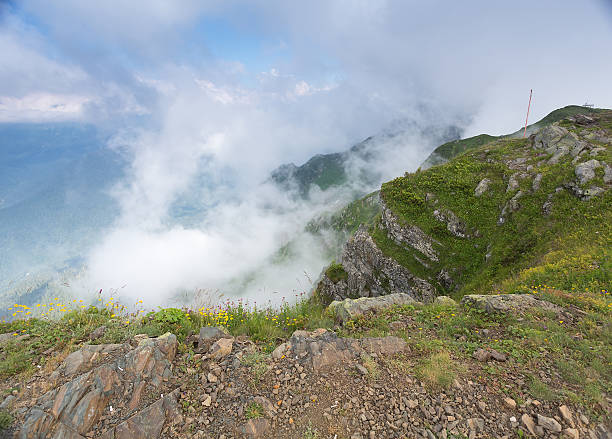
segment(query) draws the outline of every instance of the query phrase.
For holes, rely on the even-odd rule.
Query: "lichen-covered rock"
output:
[[[317,292],[324,301],[329,302],[336,300],[340,301],[346,298],[374,297],[397,293],[405,293],[417,300],[430,303],[436,295],[436,290],[429,282],[416,276],[392,258],[385,256],[375,243],[366,229],[362,227],[355,234],[346,244],[342,256],[342,264],[347,274],[347,280],[334,283],[325,276],[318,285]]]
[[[541,308],[557,312],[561,312],[562,308],[547,301],[541,300],[530,294],[502,294],[498,295],[467,295],[462,298],[461,303],[463,306],[481,309],[489,313],[502,312],[517,312],[526,311],[535,308]]]
[[[398,293],[377,297],[364,297],[357,299],[352,299],[348,298],[341,301],[334,301],[328,306],[328,310],[335,314],[336,318],[341,322],[345,322],[370,312],[388,308],[395,305],[410,305],[418,303],[413,297],[407,294]]]
[[[437,296],[434,301],[433,303],[436,305],[445,306],[456,306],[457,302],[453,299],[451,297],[445,296]]]
[[[600,162],[594,159],[592,159],[585,162],[578,164],[575,168],[575,174],[578,180],[579,184],[584,184],[586,183],[595,177],[595,170],[601,166]]]
[[[597,186],[592,186],[586,189],[583,189],[574,182],[571,182],[564,184],[564,188],[568,190],[571,194],[578,198],[582,201],[588,201],[593,198],[605,192],[605,189]]]
[[[489,185],[491,182],[490,178],[485,178],[480,181],[475,189],[474,194],[477,198],[483,195],[488,189]]]

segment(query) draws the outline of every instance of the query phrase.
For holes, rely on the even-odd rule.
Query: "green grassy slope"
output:
[[[457,296],[474,292],[486,293],[498,290],[510,292],[527,290],[534,285],[544,284],[569,291],[573,288],[587,288],[591,290],[607,290],[612,283],[612,189],[588,201],[580,201],[566,190],[554,191],[575,178],[570,155],[554,165],[546,164],[547,155],[533,149],[530,140],[505,138],[467,151],[445,164],[399,178],[382,185],[381,197],[402,222],[416,225],[439,242],[440,261],[425,268],[381,231],[373,230],[371,234],[382,251],[409,268],[434,279],[437,272],[443,268],[449,270],[459,287],[453,294]],[[509,169],[507,162],[520,157],[527,157],[526,165],[531,165],[530,177],[518,180],[524,195],[519,201],[520,209],[509,215],[503,224],[497,224],[503,206],[516,194],[517,190],[506,192],[509,176],[519,171]],[[446,225],[434,218],[433,211],[440,208],[449,209],[465,222],[473,237],[469,239],[455,237],[446,229]],[[612,111],[601,113],[601,121],[593,126],[569,128],[584,135],[588,131],[600,130],[612,121]],[[474,189],[484,177],[491,181],[488,191],[480,197],[474,196]],[[612,163],[612,148],[607,144],[607,149],[590,158]],[[541,210],[550,194],[554,194],[552,213],[547,217]],[[596,171],[596,178],[587,184],[603,187],[603,168]],[[532,192],[533,175],[542,173],[541,188]],[[435,197],[426,202],[428,193]],[[440,293],[448,293],[440,285]]]

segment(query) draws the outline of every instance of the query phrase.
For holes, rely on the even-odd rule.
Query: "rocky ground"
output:
[[[299,330],[269,353],[246,336],[232,337],[223,328],[205,327],[180,344],[172,333],[158,337],[136,336],[121,344],[85,345],[61,360],[51,374],[41,370],[20,383],[14,380],[3,384],[14,389],[1,405],[14,415],[13,433],[5,432],[5,437],[32,438],[247,438],[510,438],[517,437],[610,438],[610,396],[604,392],[588,404],[580,398],[551,397],[542,391],[543,400],[535,397],[528,378],[532,373],[549,389],[561,388],[561,379],[545,362],[523,363],[520,355],[493,349],[490,340],[502,336],[509,318],[521,320],[536,309],[578,324],[585,314],[577,308],[563,307],[526,294],[502,296],[468,296],[460,307],[447,298],[439,298],[436,304],[427,306],[406,297],[363,298],[334,304],[332,308],[342,309],[335,331],[320,329],[310,332]],[[480,333],[464,352],[451,348],[436,331],[437,317],[419,318],[427,310],[456,316],[474,314],[480,317],[466,324],[468,330],[479,332],[470,325],[478,324]],[[372,321],[384,321],[389,327],[379,336],[374,336]]]

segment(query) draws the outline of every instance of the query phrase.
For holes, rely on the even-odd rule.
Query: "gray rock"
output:
[[[487,178],[483,178],[478,184],[474,192],[474,196],[478,197],[482,196],[488,189],[491,182],[491,180]]]
[[[527,414],[523,414],[521,417],[521,422],[532,436],[537,437],[538,435],[535,428],[536,426],[534,421],[532,417]]]
[[[8,395],[0,404],[0,409],[5,410],[10,410],[10,409],[12,406],[16,399],[17,398],[13,395]]]
[[[541,182],[543,175],[540,173],[538,173],[534,178],[532,185],[532,190],[535,192],[539,190],[541,183]]]
[[[453,290],[454,288],[455,283],[451,276],[450,275],[447,270],[443,269],[437,274],[436,278],[440,283],[446,290]]]
[[[543,128],[535,134],[533,147],[536,149],[546,149],[553,145],[557,143],[565,136],[569,133],[566,129],[554,124],[553,125],[549,125]]]
[[[435,306],[436,305],[449,306],[456,306],[457,302],[451,298],[447,296],[437,296],[434,301]]]
[[[559,312],[563,311],[562,308],[547,301],[541,300],[530,294],[503,294],[499,295],[467,295],[462,298],[461,304],[466,307],[471,307],[481,309],[489,313],[502,312],[520,312],[535,308],[539,308]]]
[[[554,433],[558,433],[562,431],[562,428],[560,424],[553,418],[543,416],[539,414],[537,415],[538,425],[540,426],[547,430],[552,432]]]
[[[436,290],[429,282],[416,276],[392,258],[385,256],[373,241],[366,228],[360,227],[353,237],[345,244],[342,256],[342,264],[348,276],[346,281],[342,280],[335,283],[324,275],[317,288],[318,294],[326,301],[341,301],[347,298],[374,297],[397,293],[405,293],[420,301],[431,302],[436,294]]]
[[[605,184],[612,184],[612,167],[610,166],[606,163],[604,163],[604,175],[603,179]]]
[[[130,408],[138,406],[141,391],[133,391],[135,383],[142,382],[157,387],[171,376],[172,362],[176,354],[177,340],[173,334],[166,334],[155,339],[143,339],[138,346],[125,354],[114,357],[111,362],[102,364],[74,378],[42,395],[25,415],[25,419],[18,437],[45,437],[47,433],[56,432],[56,437],[78,437],[73,435],[77,433],[81,435],[88,433],[108,408],[112,398],[121,398],[131,394]],[[166,415],[176,403],[175,395],[165,397],[116,427],[104,437],[125,438],[157,438],[166,419]],[[61,376],[80,369],[84,362],[76,361],[77,367],[70,361],[62,363],[54,375]],[[83,353],[73,358],[89,358],[91,347],[86,346]],[[57,436],[58,431],[71,432],[72,436]],[[179,413],[174,413],[170,418],[177,419]],[[111,350],[115,355],[117,350]]]
[[[524,195],[522,191],[519,190],[505,205],[502,210],[500,216],[498,220],[498,225],[505,223],[507,217],[510,213],[518,211],[520,209],[520,205],[518,200]]]
[[[104,325],[97,328],[93,331],[90,333],[89,338],[91,340],[96,340],[100,338],[105,334],[107,327]]]
[[[434,262],[438,262],[438,256],[433,248],[433,244],[440,244],[434,240],[417,227],[412,225],[402,225],[399,220],[387,206],[384,202],[381,202],[382,209],[381,218],[381,224],[387,232],[389,237],[399,245],[406,245],[415,249]]]
[[[453,212],[447,209],[438,209],[433,211],[433,215],[437,220],[446,224],[447,226],[447,230],[452,234],[457,237],[463,238],[467,237],[467,227],[464,222],[459,219]]]
[[[570,193],[578,198],[582,201],[587,201],[600,194],[606,191],[605,189],[596,186],[592,186],[587,189],[583,189],[574,182],[564,184],[564,186]]]
[[[586,142],[580,140],[576,134],[565,129],[555,124],[543,128],[535,135],[533,147],[537,149],[543,149],[552,156],[547,163],[554,164],[558,163],[563,156],[570,154],[574,157],[578,155],[589,146]]]
[[[507,187],[506,192],[511,192],[517,190],[519,187],[518,176],[519,178],[519,172],[512,174],[509,179]]]
[[[343,363],[352,362],[361,358],[363,354],[376,355],[392,355],[404,352],[408,349],[407,343],[400,338],[393,336],[355,339],[351,338],[340,338],[333,332],[322,329],[318,329],[312,332],[302,331],[295,331],[290,339],[292,358],[297,358],[300,362],[308,364],[315,370],[319,370],[324,367]]]
[[[370,312],[385,309],[395,305],[413,305],[417,303],[413,297],[407,294],[401,293],[395,293],[384,296],[374,297],[364,297],[357,299],[352,299],[348,298],[341,301],[334,301],[328,306],[328,310],[335,314],[336,318],[343,323],[347,321]]]
[[[217,340],[221,338],[226,338],[230,336],[226,328],[220,327],[206,326],[201,328],[200,327],[199,336],[199,341],[213,341]]]
[[[586,183],[595,177],[595,170],[601,166],[600,162],[594,159],[592,159],[586,162],[578,164],[575,168],[575,174],[580,184],[584,184]]]

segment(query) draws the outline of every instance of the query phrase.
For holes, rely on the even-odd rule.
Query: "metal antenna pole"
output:
[[[525,125],[523,139],[526,135],[526,132],[530,107],[532,96],[532,92],[533,90],[531,88],[530,93],[529,103],[528,106],[527,113]]]

